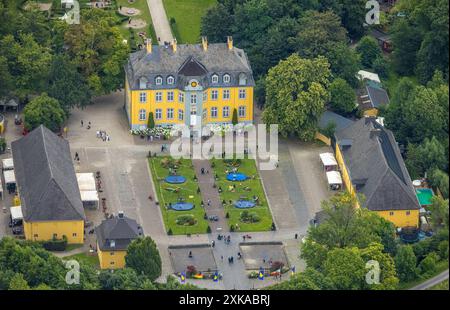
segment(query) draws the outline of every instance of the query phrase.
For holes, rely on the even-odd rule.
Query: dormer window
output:
[[[230,83],[231,77],[230,79],[230,75],[226,74],[223,76],[223,82],[227,84]]]
[[[219,82],[219,76],[217,74],[213,74],[215,75],[212,75],[212,83],[216,84],[217,83]]]
[[[146,89],[147,87],[148,80],[145,77],[141,77],[139,80],[139,88],[142,89]]]
[[[116,244],[115,241],[116,240],[110,240],[110,247],[113,248],[114,248]]]
[[[155,78],[155,84],[158,85],[162,85],[163,81],[162,77],[159,76]]]
[[[246,85],[247,83],[247,76],[243,73],[242,72],[239,76],[239,85]]]
[[[167,84],[169,85],[173,85],[175,82],[175,80],[173,76],[169,76],[167,79]]]

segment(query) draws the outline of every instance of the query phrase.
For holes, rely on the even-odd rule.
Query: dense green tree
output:
[[[372,68],[374,62],[377,58],[382,57],[382,52],[380,47],[376,39],[370,36],[364,36],[359,42],[356,48],[356,50],[359,54],[360,55],[361,63],[365,68]]]
[[[431,212],[431,223],[434,231],[438,231],[442,229],[448,229],[449,225],[449,199],[444,199],[438,196],[434,196],[432,199],[432,205],[428,208]]]
[[[338,113],[348,114],[354,110],[356,106],[356,96],[355,92],[351,86],[344,80],[340,78],[337,78],[331,83],[330,88],[330,97],[331,95],[330,106],[331,108]]]
[[[448,160],[445,151],[444,145],[433,136],[431,139],[425,138],[424,142],[419,145],[411,144],[408,145],[408,156],[406,160],[406,165],[410,174],[411,174],[412,178],[418,178],[424,176],[425,172],[430,171],[437,169],[446,170],[447,168]]]
[[[24,278],[22,274],[18,273],[16,273],[11,279],[9,286],[9,290],[29,290],[30,288],[30,287],[27,282]]]
[[[302,57],[309,58],[313,58],[320,55],[325,56],[334,45],[338,43],[346,43],[347,39],[346,29],[341,26],[341,20],[337,15],[330,11],[322,12],[312,11],[308,11],[299,19],[299,32],[296,39],[297,47],[299,53]]]
[[[389,70],[389,66],[387,61],[388,60],[381,56],[376,59],[375,60],[372,65],[373,71],[377,73],[382,79],[387,79],[388,77]]]
[[[12,90],[13,88],[13,78],[9,71],[7,60],[5,57],[0,56],[0,86],[1,84],[0,91],[0,98],[7,96]]]
[[[138,275],[136,271],[130,268],[123,268],[112,272],[108,270],[106,271],[102,271],[99,275],[99,280],[101,289],[106,290],[130,290],[151,289],[155,289],[155,286],[144,276]]]
[[[357,87],[358,81],[356,75],[360,68],[359,56],[354,49],[350,48],[346,44],[342,43],[337,43],[331,47],[325,55],[330,63],[332,73],[335,78],[341,78],[345,80],[353,87]]]
[[[404,245],[399,247],[398,251],[394,259],[398,276],[401,281],[406,282],[413,280],[417,277],[417,267],[416,269],[417,260],[412,247],[408,245]]]
[[[446,172],[439,169],[431,169],[428,174],[428,179],[431,186],[439,188],[444,198],[447,199],[449,198],[449,176]]]
[[[157,247],[154,241],[149,237],[144,238],[139,238],[133,241],[128,247],[126,257],[125,255],[126,266],[131,268],[135,270],[138,274],[142,274],[149,278],[152,282],[161,275],[161,258]]]
[[[49,129],[53,131],[57,131],[61,129],[61,127],[66,119],[66,115],[64,111],[57,100],[48,96],[45,92],[42,95],[35,98],[25,107],[24,112],[24,116],[25,128],[30,131],[36,128],[42,124]]]
[[[67,115],[72,107],[83,107],[90,103],[91,96],[90,91],[83,76],[78,72],[76,66],[69,60],[67,56],[57,55],[59,56],[54,57],[50,71],[49,92],[49,96],[50,96],[58,100]]]
[[[365,263],[360,254],[359,248],[337,248],[328,252],[327,257],[324,263],[324,272],[326,275],[337,289],[350,290],[356,290],[364,288],[365,273],[366,275]]]
[[[437,265],[438,260],[439,262],[439,258],[438,256],[435,252],[431,252],[419,263],[418,267],[419,271],[422,276],[429,276],[433,275],[436,271]]]
[[[366,262],[366,269],[367,267],[367,262],[373,261],[378,263],[380,270],[379,283],[374,283],[370,284],[366,282],[369,289],[376,290],[391,290],[396,289],[399,282],[396,271],[394,259],[390,255],[384,251],[384,245],[377,243],[371,243],[368,247],[360,250],[361,255],[362,259]]]
[[[153,129],[155,126],[155,122],[153,112],[149,112],[149,115],[147,127],[151,129]]]
[[[214,43],[220,43],[225,42],[227,35],[232,35],[232,30],[231,30],[233,19],[231,15],[227,9],[224,5],[219,3],[219,4],[208,9],[206,13],[202,16],[201,29],[201,34],[207,36],[209,42]],[[216,27],[219,23],[220,27]]]
[[[349,34],[352,39],[357,39],[361,37],[365,32],[364,28],[364,24],[366,12],[365,5],[367,0],[336,0],[337,4],[333,4],[332,8],[336,9],[337,8],[341,10],[337,13],[341,17],[342,23],[347,30]]]
[[[280,133],[285,136],[293,133],[303,140],[311,140],[316,132],[318,119],[323,112],[325,103],[329,100],[329,94],[327,90],[330,76],[329,64],[325,58],[319,57],[311,60],[300,58],[297,54],[293,54],[286,59],[282,61],[276,66],[270,69],[266,79],[266,108],[263,113],[263,118],[266,124],[278,124]]]
[[[333,289],[333,283],[324,275],[320,272],[313,268],[307,267],[303,272],[297,273],[293,275],[290,279],[279,284],[269,287],[269,289],[278,290],[322,290]]]
[[[409,23],[404,19],[397,19],[391,31],[392,33],[393,50],[392,55],[394,69],[400,74],[405,75],[410,75],[414,73],[417,55],[417,51],[420,49],[421,37],[418,32],[418,29]]]

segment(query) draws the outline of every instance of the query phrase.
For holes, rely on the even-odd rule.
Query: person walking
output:
[[[84,125],[84,121],[82,119],[81,121],[81,127],[85,126]]]

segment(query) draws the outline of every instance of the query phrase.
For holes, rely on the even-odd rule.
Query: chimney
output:
[[[151,54],[152,52],[152,42],[151,38],[147,38],[146,41],[146,48],[147,54]]]
[[[173,52],[176,53],[177,49],[177,41],[175,38],[172,43]]]
[[[124,217],[124,211],[118,211],[118,217],[119,219],[123,219]]]
[[[206,52],[208,48],[208,41],[206,36],[202,36],[202,42],[203,50]]]
[[[233,49],[233,41],[232,36],[227,36],[227,41],[228,49],[231,50]]]

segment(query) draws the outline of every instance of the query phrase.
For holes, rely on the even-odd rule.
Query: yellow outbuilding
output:
[[[409,175],[392,132],[386,129],[373,117],[365,117],[349,126],[336,132],[335,137],[336,142],[335,146],[336,158],[340,168],[343,180],[349,192],[359,199],[360,193],[365,198],[358,202],[358,206],[377,212],[380,216],[392,222],[398,227],[418,227],[420,205]]]
[[[175,39],[169,46],[153,45],[149,38],[144,49],[131,54],[125,69],[126,74],[125,89],[125,107],[131,130],[147,129],[149,118],[153,118],[155,126],[172,126],[176,124],[197,127],[209,124],[227,124],[232,123],[234,112],[237,116],[237,123],[253,123],[253,93],[255,84],[249,62],[246,54],[243,50],[233,46],[233,40],[229,36],[227,43],[209,44],[204,36],[201,44],[188,44],[178,45]]]
[[[17,186],[23,215],[24,233],[27,240],[40,241],[67,238],[68,243],[81,245],[84,241],[84,227],[85,215],[70,152],[69,143],[41,125],[26,136],[17,141],[12,142],[12,149]]]
[[[142,229],[136,221],[125,216],[123,212],[119,212],[117,216],[105,220],[95,229],[97,238],[97,251],[101,270],[102,269],[119,269],[125,267],[125,258],[128,246],[133,240],[143,235]]]

